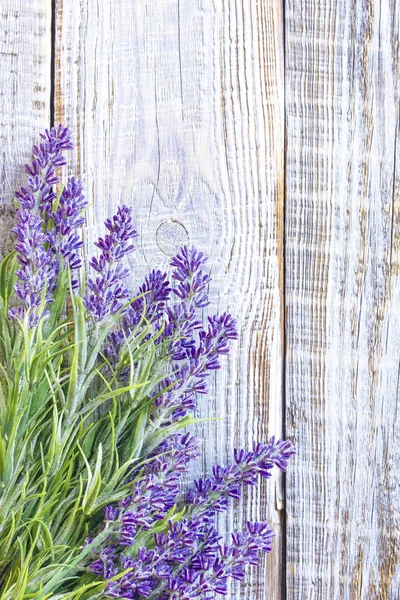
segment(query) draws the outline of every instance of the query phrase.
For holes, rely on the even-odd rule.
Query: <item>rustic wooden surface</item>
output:
[[[73,128],[77,142],[71,169],[82,176],[91,206],[84,237],[89,250],[104,221],[122,201],[134,206],[140,237],[131,265],[134,271],[133,288],[149,268],[166,265],[182,243],[195,244],[210,255],[212,311],[230,310],[239,316],[240,338],[225,367],[216,377],[210,397],[201,407],[201,415],[223,417],[200,428],[205,457],[198,469],[209,471],[213,463],[229,461],[234,446],[248,446],[252,440],[285,433],[295,441],[299,452],[284,481],[279,477],[249,492],[241,509],[237,505],[220,525],[230,529],[242,527],[247,517],[272,520],[276,533],[274,553],[240,586],[232,586],[228,598],[259,600],[400,600],[400,507],[398,382],[400,362],[399,181],[396,152],[399,129],[399,0],[216,0],[80,1],[3,0],[1,11],[0,111],[2,223],[0,233],[0,250],[8,244],[13,190],[19,186],[31,144],[53,116]]]
[[[13,221],[13,193],[24,180],[24,165],[31,156],[31,146],[42,130],[48,125],[50,117],[50,100],[51,80],[50,75],[51,53],[51,16],[48,0],[28,0],[24,2],[15,2],[15,0],[2,0],[0,4],[0,152],[0,197],[2,201],[0,207],[0,252],[2,256],[10,246],[11,240],[10,231]]]
[[[400,483],[398,467],[400,460],[399,370],[400,366],[399,253],[400,234],[398,153],[399,145],[399,15],[400,3],[391,1],[289,0],[286,5],[286,118],[287,130],[285,222],[287,335],[286,378],[287,435],[295,438],[300,452],[296,463],[287,474],[288,525],[287,530],[287,598],[291,600],[340,599],[397,600],[400,596]]]

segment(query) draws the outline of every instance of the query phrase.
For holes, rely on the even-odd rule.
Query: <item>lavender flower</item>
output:
[[[106,586],[105,593],[106,597],[138,599],[143,596],[168,600],[214,599],[216,593],[226,595],[228,578],[242,580],[245,574],[245,567],[249,564],[258,565],[260,552],[270,552],[273,534],[271,527],[266,523],[247,523],[247,532],[232,534],[232,545],[220,544],[221,537],[214,525],[197,518],[188,520],[184,519],[178,523],[169,522],[167,532],[154,533],[154,546],[150,551],[145,547],[140,547],[136,557],[126,554],[120,554],[119,562],[113,546],[102,551],[99,559],[91,565],[90,571],[107,579],[111,579],[121,570],[129,570],[124,576]]]
[[[44,213],[51,213],[53,201],[56,197],[53,187],[60,182],[60,178],[55,174],[55,169],[65,165],[66,161],[62,151],[73,149],[70,129],[60,124],[57,128],[53,128],[40,135],[44,141],[39,146],[33,145],[33,156],[32,163],[25,166],[29,176],[26,186],[16,193],[16,196],[22,209],[26,209],[32,211],[37,215],[41,214],[44,219]]]
[[[35,327],[47,313],[45,305],[53,299],[48,288],[52,285],[55,275],[52,259],[52,253],[45,248],[46,237],[43,231],[43,220],[29,211],[26,207],[17,211],[17,226],[12,230],[16,233],[18,241],[15,247],[17,251],[17,257],[21,267],[16,273],[20,281],[15,284],[15,292],[21,304],[10,309],[10,317],[22,320],[27,312],[29,327]]]
[[[210,371],[220,367],[219,356],[229,351],[229,340],[237,339],[236,322],[227,312],[220,316],[209,317],[208,331],[203,329],[201,321],[198,316],[198,310],[209,303],[205,290],[211,279],[201,268],[208,259],[205,255],[194,248],[185,247],[172,260],[171,264],[174,268],[171,278],[180,283],[172,291],[180,298],[181,302],[166,308],[166,317],[165,328],[159,342],[168,343],[168,354],[171,360],[171,373],[160,385],[160,390],[155,394],[157,409],[153,416],[155,420],[168,419],[177,420],[185,415],[187,411],[196,409],[195,397],[197,393],[207,394],[206,381]]]
[[[211,516],[217,512],[226,510],[229,497],[240,499],[242,484],[255,485],[259,475],[265,478],[270,478],[272,469],[275,465],[282,471],[286,470],[289,458],[296,452],[291,442],[282,440],[275,441],[273,436],[269,443],[254,443],[252,451],[235,450],[234,454],[235,460],[234,464],[224,468],[218,465],[213,467],[213,477],[204,479],[201,478],[195,481],[195,489],[190,491],[188,495],[188,501],[195,506],[197,514],[199,514],[197,507],[202,507],[199,513]]]
[[[188,520],[184,519],[178,523],[169,522],[167,531],[153,534],[153,548],[149,550],[143,546],[139,548],[136,558],[126,554],[120,554],[120,564],[117,560],[111,565],[107,563],[106,568],[115,570],[115,564],[118,569],[132,569],[125,576],[114,582],[109,583],[105,590],[105,595],[109,597],[126,598],[154,597],[161,598],[170,598],[169,593],[171,586],[177,590],[181,588],[181,580],[185,579],[187,569],[193,558],[200,554],[204,557],[215,557],[218,552],[218,543],[221,539],[215,527],[196,519]],[[97,560],[93,568],[98,575],[103,567]]]
[[[18,260],[22,267],[16,272],[20,280],[14,288],[21,303],[10,310],[10,317],[22,319],[28,312],[28,326],[34,328],[48,313],[46,306],[52,299],[52,293],[56,288],[62,261],[74,270],[80,267],[80,259],[77,251],[82,245],[80,238],[74,233],[74,229],[82,225],[83,219],[79,214],[86,205],[82,193],[81,183],[74,179],[70,179],[60,198],[59,206],[53,212],[53,202],[56,197],[53,186],[61,181],[54,170],[66,164],[63,151],[73,148],[70,130],[60,125],[41,135],[44,141],[38,146],[34,145],[32,163],[25,166],[29,176],[26,186],[16,193],[20,207],[17,211],[17,223],[14,229],[18,240],[16,247]],[[77,281],[73,279],[73,287],[77,287]],[[54,227],[50,228],[50,219]]]
[[[81,267],[81,260],[78,250],[82,247],[83,243],[80,237],[74,231],[85,223],[81,212],[86,208],[87,204],[82,192],[82,182],[72,177],[68,179],[66,187],[62,191],[57,208],[51,212],[51,217],[53,224],[53,228],[48,231],[46,235],[46,240],[54,254],[55,271],[58,272],[60,267],[60,259],[63,259],[65,264],[69,265],[71,271],[75,271]],[[78,285],[78,280],[72,279],[72,289],[76,289]]]
[[[171,266],[175,267],[173,274],[173,278],[180,283],[172,291],[183,300],[187,300],[192,301],[197,308],[203,308],[209,304],[208,295],[203,291],[207,287],[211,280],[210,276],[204,273],[200,268],[208,259],[202,252],[198,252],[194,247],[190,249],[186,246],[172,259]]]
[[[229,341],[237,339],[236,322],[230,314],[225,313],[220,316],[209,317],[208,331],[203,330],[199,331],[199,343],[196,347],[196,341],[192,339],[190,334],[180,342],[177,347],[174,343],[170,344],[169,350],[172,354],[171,358],[175,360],[181,360],[183,364],[175,363],[174,368],[174,373],[162,382],[161,387],[168,391],[157,396],[156,406],[167,410],[172,414],[172,419],[176,420],[184,416],[190,410],[196,410],[195,397],[197,393],[206,394],[207,390],[206,382],[210,371],[220,368],[219,356],[229,353]],[[192,328],[190,321],[188,327]],[[180,329],[184,331],[184,326]]]
[[[195,492],[190,493],[187,517],[177,522],[169,521],[168,528],[157,532],[137,549],[135,545],[140,532],[156,528],[171,507],[177,500],[177,482],[173,474],[187,471],[187,462],[199,454],[193,437],[174,435],[164,442],[154,454],[154,460],[145,467],[142,480],[135,482],[133,493],[117,507],[106,507],[106,520],[120,527],[120,536],[115,539],[109,536],[107,543],[112,542],[89,567],[90,571],[109,580],[122,571],[128,570],[123,576],[107,585],[104,592],[107,597],[139,599],[143,597],[165,600],[177,600],[214,599],[216,594],[227,595],[229,579],[243,580],[247,564],[258,565],[260,552],[271,552],[273,533],[269,523],[247,522],[247,531],[232,534],[232,544],[221,544],[221,538],[214,522],[215,512],[226,508],[227,497],[239,498],[242,483],[253,485],[259,475],[268,478],[274,465],[283,470],[294,450],[290,442],[276,441],[273,437],[268,444],[254,444],[252,452],[235,451],[235,464],[225,469],[215,467],[213,477],[207,480],[197,480]]]
[[[132,331],[143,321],[144,325],[153,324],[157,322],[163,317],[165,308],[171,289],[167,278],[167,274],[160,271],[153,270],[145,279],[144,283],[139,288],[138,298],[131,303],[126,309],[122,323],[118,330],[110,334],[104,353],[108,360],[115,365],[118,361],[121,348]]]
[[[132,209],[126,206],[118,207],[117,214],[111,219],[106,220],[105,225],[109,233],[103,238],[99,238],[95,245],[100,248],[101,252],[99,258],[93,257],[89,264],[98,274],[97,279],[89,278],[87,285],[90,291],[84,300],[87,308],[95,321],[99,322],[109,314],[114,315],[123,305],[124,301],[129,297],[129,293],[123,282],[130,272],[121,265],[120,261],[128,254],[134,250],[131,240],[137,236],[132,219]]]
[[[253,523],[247,522],[247,532],[232,534],[233,545],[219,545],[216,552],[208,555],[201,552],[192,559],[189,568],[184,568],[168,581],[168,586],[165,591],[168,595],[164,598],[180,600],[191,600],[195,598],[215,598],[215,594],[226,595],[228,590],[227,585],[229,577],[241,581],[245,574],[245,567],[249,564],[258,565],[260,552],[270,552],[272,548],[272,543],[273,532],[268,523]]]
[[[194,342],[192,338],[193,332],[201,327],[201,323],[196,315],[196,309],[203,308],[209,304],[208,295],[203,291],[212,279],[199,268],[207,261],[207,256],[193,248],[189,249],[185,246],[171,261],[171,266],[175,267],[171,277],[180,283],[172,290],[181,300],[181,302],[167,309],[167,320],[163,338],[173,338],[170,347],[170,353],[174,360],[179,360],[178,356],[189,346],[193,346]]]
[[[167,274],[160,271],[153,270],[145,279],[144,283],[139,288],[139,293],[140,297],[130,305],[127,312],[126,321],[126,327],[132,328],[137,325],[143,317],[148,323],[153,323],[159,320],[164,315],[164,311],[171,289],[167,278]]]
[[[189,434],[175,434],[163,441],[149,457],[149,461],[139,473],[134,472],[130,477],[132,484],[131,492],[116,506],[106,506],[104,511],[105,521],[114,523],[114,542],[122,546],[129,546],[133,544],[138,530],[149,530],[154,523],[164,518],[177,501],[182,474],[188,472],[188,463],[198,458],[199,454],[196,439]]]

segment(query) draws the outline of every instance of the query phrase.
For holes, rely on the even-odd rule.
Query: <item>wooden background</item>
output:
[[[231,587],[230,600],[400,600],[400,413],[399,409],[400,321],[399,249],[400,245],[400,176],[396,153],[399,140],[400,0],[70,0],[2,0],[0,11],[0,184],[1,206],[0,249],[9,248],[13,192],[23,181],[23,168],[38,133],[54,121],[71,125],[77,142],[72,168],[82,176],[91,206],[84,238],[90,247],[104,220],[122,201],[134,206],[141,239],[131,263],[138,281],[151,266],[165,266],[182,243],[195,244],[210,255],[212,311],[230,310],[240,317],[240,337],[200,414],[223,417],[200,428],[205,456],[198,470],[209,470],[215,461],[229,461],[234,446],[248,446],[252,440],[282,434],[294,440],[299,451],[285,479],[279,477],[249,492],[220,525],[239,529],[247,518],[271,519],[276,532],[274,551],[241,587]]]

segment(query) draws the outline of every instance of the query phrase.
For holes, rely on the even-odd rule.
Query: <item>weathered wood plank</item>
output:
[[[399,244],[400,236],[398,151],[399,147],[399,2],[371,0],[288,0],[286,4],[286,103],[287,127],[286,280],[287,323],[287,433],[296,439],[299,456],[287,475],[288,525],[288,600],[340,599],[353,600],[394,600],[400,598],[400,486],[398,477],[400,426],[399,414],[400,322]]]
[[[86,236],[89,242],[99,233],[103,220],[122,202],[133,204],[140,233],[139,247],[131,264],[139,281],[151,266],[167,267],[170,257],[184,243],[195,244],[210,255],[213,279],[211,311],[232,310],[240,319],[240,339],[224,370],[216,378],[209,400],[201,406],[201,416],[223,417],[201,428],[206,458],[200,467],[209,471],[215,460],[230,461],[234,444],[248,446],[253,439],[281,433],[282,312],[283,106],[283,54],[281,2],[273,1],[151,0],[147,2],[81,0],[73,4],[57,0],[56,120],[65,122],[75,130],[78,142],[74,165],[83,177],[91,206]],[[280,599],[282,492],[280,478],[248,495],[244,509],[229,514],[229,525],[239,529],[247,518],[272,518],[276,532],[275,549],[266,566],[253,573],[241,591],[232,592],[232,597]]]
[[[1,200],[0,217],[0,255],[4,256],[11,246],[10,230],[13,222],[14,208],[12,204],[13,193],[23,181],[24,173],[24,164],[29,158],[32,144],[37,140],[38,133],[50,124],[50,91],[51,85],[50,74],[51,52],[51,3],[46,0],[29,0],[17,3],[12,0],[2,0],[0,10],[0,139],[2,149],[0,160],[0,196]]]

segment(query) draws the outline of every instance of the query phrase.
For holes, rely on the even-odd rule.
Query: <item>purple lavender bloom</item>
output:
[[[197,316],[197,310],[209,304],[208,297],[204,290],[212,279],[199,268],[208,260],[205,255],[194,248],[189,249],[185,246],[171,261],[171,266],[175,267],[171,277],[180,283],[173,291],[182,301],[179,303],[167,308],[167,317],[162,338],[170,340],[169,352],[174,361],[186,358],[186,348],[193,347],[195,343],[193,337],[195,331],[201,327],[201,322]]]
[[[52,300],[49,289],[55,276],[52,260],[52,253],[45,249],[45,235],[43,231],[43,220],[26,209],[19,209],[17,213],[17,226],[12,230],[16,233],[18,241],[15,247],[17,251],[17,257],[21,267],[16,273],[20,281],[15,284],[15,293],[22,303],[10,309],[10,317],[22,320],[27,312],[29,327],[35,327],[46,314],[45,305]]]
[[[131,492],[120,502],[119,506],[105,506],[105,521],[118,523],[115,532],[115,542],[122,546],[131,546],[134,542],[138,530],[149,530],[154,523],[164,518],[177,501],[182,474],[188,472],[188,463],[198,458],[199,454],[197,443],[195,438],[189,434],[174,434],[162,442],[148,458],[150,459],[139,474],[135,472],[131,474],[130,480],[133,480]]]
[[[198,346],[192,337],[193,329],[200,326],[200,322],[189,321],[187,337],[175,343],[171,342],[169,349],[172,360],[178,360],[182,362],[174,364],[174,372],[162,382],[161,388],[168,389],[165,393],[157,395],[156,406],[168,410],[174,420],[181,418],[190,410],[196,410],[195,398],[197,393],[207,394],[207,388],[206,382],[210,371],[220,368],[219,356],[229,353],[229,341],[237,339],[236,322],[230,314],[224,313],[223,315],[209,317],[208,331],[200,330],[199,335],[200,342]],[[180,329],[185,333],[185,324]]]
[[[213,477],[195,480],[195,489],[190,491],[188,495],[188,502],[196,506],[197,515],[199,506],[203,506],[201,513],[211,516],[218,512],[226,510],[229,496],[236,499],[240,497],[243,484],[255,485],[259,476],[270,478],[272,469],[275,465],[282,471],[286,470],[289,458],[296,453],[291,442],[282,440],[275,441],[274,436],[269,443],[254,443],[252,451],[235,450],[235,463],[224,468],[216,464],[213,469]]]
[[[106,579],[110,579],[115,576],[119,572],[114,562],[117,558],[117,554],[115,552],[115,547],[108,547],[101,551],[98,559],[89,566],[89,571]]]
[[[197,552],[193,537],[188,537],[190,541],[183,545],[190,548],[189,552],[195,550],[191,557],[185,561],[185,565],[182,569],[175,571],[174,575],[169,577],[160,597],[167,599],[191,600],[197,598],[205,598],[214,599],[216,594],[227,595],[227,584],[229,578],[242,580],[245,574],[245,567],[249,564],[258,565],[260,552],[271,552],[273,533],[271,527],[266,523],[248,523],[246,532],[232,535],[233,542],[231,546],[218,544],[219,537],[218,532],[214,529],[209,540],[203,525],[196,522],[196,530],[199,530]],[[167,547],[171,545],[167,535],[164,542]],[[204,551],[205,546],[208,551]]]
[[[180,303],[165,308],[166,318],[165,327],[158,343],[168,343],[168,354],[172,362],[171,373],[160,385],[160,389],[155,395],[157,408],[153,418],[158,418],[163,413],[166,419],[178,420],[186,414],[188,410],[196,410],[196,393],[207,393],[206,381],[211,370],[220,368],[219,356],[228,353],[230,340],[237,339],[236,322],[227,312],[220,316],[209,317],[208,331],[204,330],[197,311],[208,304],[208,298],[204,290],[212,279],[200,269],[208,259],[205,255],[194,248],[185,247],[172,259],[171,266],[175,267],[171,277],[180,283],[173,291],[181,299]]]
[[[17,211],[17,224],[14,230],[18,239],[16,246],[18,260],[23,267],[16,273],[20,279],[15,288],[16,294],[21,303],[10,310],[10,317],[22,319],[28,311],[28,323],[30,327],[36,326],[47,313],[46,304],[52,301],[52,293],[56,288],[62,261],[73,270],[80,268],[81,263],[78,251],[83,243],[73,230],[84,223],[80,213],[86,205],[82,193],[81,182],[71,178],[61,195],[59,205],[53,213],[53,203],[56,197],[53,186],[61,181],[55,173],[55,169],[67,164],[62,151],[72,149],[71,134],[68,128],[60,125],[41,135],[43,142],[38,146],[34,145],[32,163],[25,166],[29,176],[26,186],[16,193],[20,207]],[[77,287],[77,281],[73,279],[73,287]],[[48,226],[51,218],[54,227]]]
[[[124,598],[139,598],[156,592],[158,598],[170,598],[170,592],[182,590],[188,583],[192,584],[199,577],[193,568],[188,568],[186,564],[190,565],[192,558],[204,552],[204,556],[215,558],[218,552],[220,537],[215,527],[196,519],[184,520],[178,523],[168,522],[168,531],[160,533],[154,533],[154,548],[148,550],[144,547],[139,548],[137,556],[133,558],[129,555],[120,554],[120,569],[132,569],[124,577],[108,584],[105,590],[105,595],[109,597]],[[99,572],[103,565],[102,561],[97,560],[89,570]],[[177,571],[177,576],[173,575],[173,570]],[[116,560],[112,566],[115,568]]]
[[[87,285],[90,292],[84,299],[87,308],[95,321],[99,322],[109,314],[114,315],[123,305],[125,300],[129,297],[129,293],[123,282],[130,272],[122,266],[120,262],[126,255],[134,250],[131,240],[137,236],[132,219],[132,209],[126,206],[118,207],[117,214],[111,219],[106,220],[105,225],[109,233],[103,238],[99,238],[95,245],[101,249],[101,256],[92,258],[90,265],[98,274],[95,279],[89,278]]]
[[[208,259],[203,253],[198,251],[194,247],[190,249],[186,246],[172,259],[171,266],[175,267],[172,277],[180,283],[172,291],[183,300],[187,300],[192,301],[197,308],[203,308],[209,304],[208,295],[203,291],[207,287],[211,280],[210,276],[204,273],[200,268]]]
[[[253,523],[247,522],[247,532],[232,535],[233,542],[232,546],[226,545],[218,546],[218,552],[216,556],[207,556],[202,553],[191,565],[194,571],[181,571],[175,576],[176,587],[179,591],[178,599],[205,598],[204,594],[212,594],[208,598],[215,598],[214,593],[226,595],[228,579],[243,580],[245,573],[245,567],[249,564],[258,565],[260,552],[270,552],[272,548],[272,542],[273,532],[268,523]]]
[[[229,350],[229,340],[236,340],[238,336],[236,326],[236,321],[229,313],[224,313],[220,316],[216,316],[209,317],[209,324],[207,332],[203,331],[200,334],[200,346],[198,351],[199,355],[206,357],[205,367],[208,371],[220,368],[218,356],[222,354],[228,354]]]
[[[184,519],[178,523],[169,522],[168,531],[154,534],[154,549],[148,550],[144,547],[140,548],[135,558],[121,553],[119,567],[112,547],[103,552],[100,557],[89,569],[109,580],[119,569],[124,570],[131,569],[121,578],[108,584],[104,592],[107,597],[138,599],[142,596],[147,597],[155,593],[159,599],[170,600],[214,599],[216,594],[226,595],[229,577],[241,581],[245,574],[245,567],[250,564],[258,565],[260,552],[271,552],[273,533],[268,523],[247,523],[247,532],[232,534],[232,545],[220,544],[221,537],[214,525],[197,518],[188,520]],[[107,573],[114,574],[107,577]]]
[[[118,361],[120,350],[131,333],[140,323],[143,320],[144,325],[149,324],[154,324],[163,317],[166,304],[171,290],[167,275],[158,270],[153,270],[145,279],[143,284],[139,288],[138,298],[134,301],[126,308],[124,317],[121,327],[116,331],[110,334],[107,347],[105,349],[104,353],[107,358],[112,364],[116,364]]]
[[[81,212],[86,208],[87,204],[82,192],[82,184],[80,180],[70,177],[66,185],[61,194],[57,208],[48,214],[53,223],[53,228],[49,229],[46,235],[46,240],[50,247],[53,253],[56,273],[59,270],[61,258],[70,267],[71,271],[79,269],[82,263],[78,250],[82,247],[83,243],[80,237],[74,231],[85,223]],[[78,287],[78,281],[73,278],[72,283],[73,290]]]
[[[167,278],[167,274],[160,271],[153,270],[145,279],[144,283],[139,288],[139,293],[141,296],[134,302],[130,306],[127,312],[127,326],[133,327],[138,324],[142,317],[151,324],[157,321],[164,315],[164,311],[171,289]]]
[[[60,182],[60,178],[55,174],[55,169],[65,165],[66,161],[62,151],[73,149],[70,129],[60,124],[57,128],[53,128],[40,135],[44,141],[39,146],[33,145],[33,157],[31,165],[26,165],[26,169],[29,175],[26,187],[22,187],[20,191],[15,194],[22,209],[33,210],[36,215],[51,212],[53,201],[56,197],[53,186]]]
[[[254,484],[257,476],[269,477],[273,465],[284,470],[294,450],[290,442],[270,440],[269,444],[254,444],[252,452],[235,451],[235,464],[225,469],[215,467],[213,478],[203,481],[192,494],[187,513],[188,517],[176,522],[169,521],[167,529],[153,533],[153,544],[148,537],[147,546],[140,546],[135,556],[130,553],[137,542],[137,532],[151,529],[161,522],[170,505],[168,492],[157,487],[162,478],[159,473],[170,476],[174,469],[183,472],[187,471],[187,461],[199,455],[194,437],[179,435],[172,436],[161,445],[154,454],[154,461],[145,466],[143,479],[137,483],[128,499],[120,503],[120,512],[106,511],[106,517],[110,522],[115,517],[121,521],[126,533],[101,552],[98,559],[90,566],[90,571],[110,580],[116,573],[128,570],[124,575],[106,586],[104,594],[108,597],[138,600],[142,597],[150,597],[162,600],[177,600],[214,599],[216,594],[227,595],[229,579],[243,580],[246,565],[258,565],[260,552],[271,552],[273,533],[269,523],[248,522],[246,531],[232,534],[232,544],[221,544],[221,537],[214,524],[214,515],[219,506],[224,509],[226,505],[223,499],[231,496],[238,497],[243,483]],[[150,489],[153,496],[147,499],[147,521],[144,496]],[[132,548],[127,554],[117,549],[128,545]],[[136,494],[146,490],[139,505]],[[151,474],[159,476],[152,480]],[[152,518],[148,519],[153,509]]]

